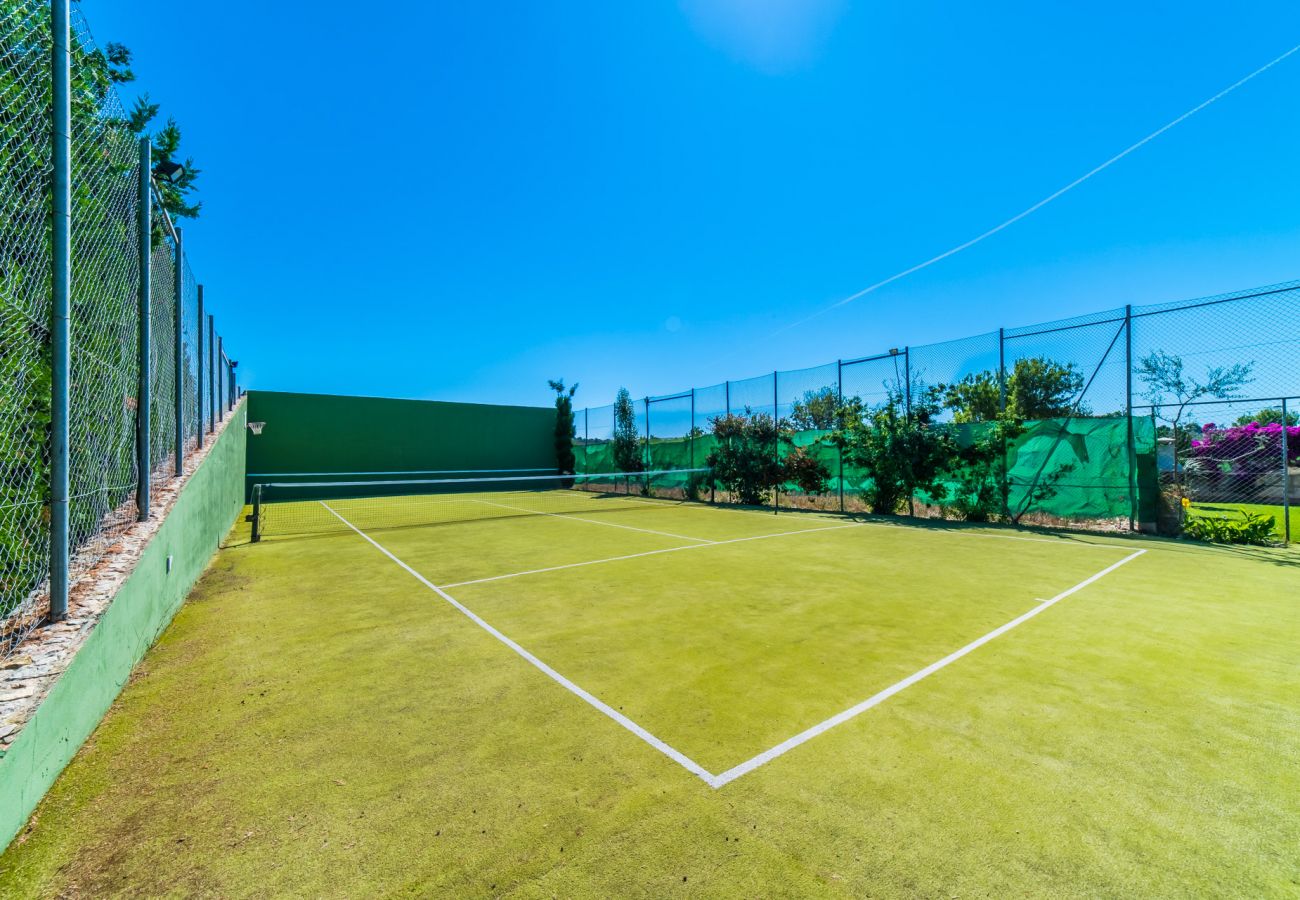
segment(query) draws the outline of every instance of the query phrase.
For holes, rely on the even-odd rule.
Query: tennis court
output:
[[[443,484],[435,494],[378,497],[388,486],[315,489],[328,497],[266,499],[243,523],[92,741],[37,812],[63,824],[26,835],[8,857],[18,884],[99,892],[136,888],[205,893],[560,895],[783,892],[801,894],[1119,894],[1145,892],[1280,893],[1294,880],[1293,821],[1278,799],[1295,795],[1296,676],[1288,661],[1300,628],[1284,586],[1296,563],[1285,551],[1224,551],[1164,541],[754,510],[640,495],[633,484],[597,486],[553,478],[532,483]],[[1193,587],[1208,572],[1249,585],[1227,608]]]
[[[501,653],[522,659],[582,702],[628,732],[629,754],[639,739],[715,788],[726,783],[860,712],[1023,620],[1139,558],[1145,550],[1057,538],[901,529],[815,514],[777,515],[571,487],[547,488],[554,479],[539,478],[540,489],[524,478],[472,484],[474,491],[428,495],[300,501],[265,506],[268,530],[283,529],[288,540],[314,533],[332,533],[330,557],[347,565],[337,576],[399,582],[424,602],[450,606],[501,643]]]

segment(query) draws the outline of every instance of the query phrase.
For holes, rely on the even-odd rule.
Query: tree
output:
[[[1246,426],[1254,423],[1262,426],[1274,424],[1282,424],[1282,410],[1277,407],[1270,407],[1253,414],[1248,414],[1238,417],[1234,424],[1238,426]],[[1287,410],[1285,425],[1294,426],[1300,423],[1300,414]]]
[[[196,167],[193,157],[185,157],[180,174],[172,180],[160,180],[157,185],[163,206],[173,218],[198,218],[203,203],[191,203],[187,196],[195,190],[195,182],[202,171]],[[182,140],[182,133],[174,118],[170,116],[165,125],[153,135],[152,150],[152,161],[155,169],[169,168],[180,161],[178,157]],[[142,128],[138,133],[144,133]]]
[[[1031,421],[1088,414],[1088,408],[1078,399],[1086,380],[1073,363],[1062,364],[1042,356],[1017,359],[1008,378],[1008,406],[1012,416],[1019,419]]]
[[[548,381],[549,386],[556,394],[556,417],[554,439],[557,469],[562,474],[571,474],[575,473],[576,459],[573,448],[573,444],[576,433],[572,401],[578,387],[576,383],[567,390],[562,379]]]
[[[615,423],[613,442],[613,451],[615,463],[621,472],[640,472],[644,467],[641,438],[637,428],[635,412],[632,399],[626,388],[620,388],[616,397],[614,413]]]
[[[844,455],[845,462],[865,469],[871,481],[863,491],[863,498],[876,514],[894,515],[918,491],[923,492],[936,502],[943,503],[949,492],[942,480],[957,454],[957,447],[949,429],[933,424],[941,407],[939,388],[917,385],[912,392],[910,415],[903,392],[890,389],[887,401],[872,409],[855,404],[841,413],[842,427],[831,437]]]
[[[191,202],[188,196],[196,190],[196,182],[201,173],[192,157],[179,158],[183,134],[174,117],[169,117],[165,125],[151,136],[151,163],[154,170],[171,170],[179,162],[183,166],[172,179],[156,179],[155,183],[161,205],[173,220],[180,218],[193,219],[199,216],[202,203]],[[90,55],[94,70],[94,81],[102,86],[102,95],[106,95],[113,85],[134,82],[135,76],[130,66],[133,59],[132,51],[122,43],[106,43],[104,50]],[[134,102],[125,120],[110,120],[111,125],[139,137],[146,135],[161,109],[160,105],[152,102],[148,93],[142,93]],[[153,218],[152,239],[155,246],[161,244],[167,233],[160,214]],[[101,107],[103,101],[100,95],[95,104]]]
[[[827,430],[835,428],[837,412],[840,404],[838,389],[834,386],[826,386],[819,389],[806,391],[801,400],[794,402],[789,422],[795,430]]]
[[[1088,407],[1076,401],[1086,381],[1073,363],[1062,364],[1043,356],[1017,359],[1006,378],[1006,412],[1014,418],[1030,421],[1089,414]],[[1002,397],[997,374],[988,370],[969,375],[954,384],[943,387],[943,405],[952,411],[957,423],[996,421],[1002,413]]]
[[[1157,416],[1170,423],[1176,434],[1180,422],[1188,405],[1202,399],[1232,400],[1241,397],[1240,389],[1253,381],[1253,362],[1228,366],[1217,366],[1207,369],[1204,381],[1199,381],[1186,374],[1183,360],[1178,356],[1155,350],[1139,361],[1137,375],[1146,384],[1144,394],[1157,408]],[[1174,410],[1172,417],[1162,412],[1164,406],[1172,406]]]
[[[716,481],[742,504],[757,505],[765,503],[784,484],[793,482],[805,493],[825,493],[830,473],[821,462],[807,455],[802,448],[794,448],[783,455],[779,451],[780,444],[792,449],[793,438],[789,422],[774,420],[770,414],[746,408],[743,414],[730,413],[713,419],[711,424],[718,444],[706,460]]]
[[[959,381],[943,387],[943,405],[952,411],[956,422],[961,423],[993,421],[1001,413],[1001,392],[996,374],[989,371],[985,371],[967,375]]]

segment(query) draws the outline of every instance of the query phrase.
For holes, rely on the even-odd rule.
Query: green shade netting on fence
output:
[[[1131,514],[1128,442],[1128,420],[1122,417],[1079,418],[1033,421],[1008,449],[1008,506],[1013,515],[1029,512],[1069,519],[1120,518]],[[839,451],[830,443],[828,430],[808,430],[791,435],[793,447],[822,462],[830,474],[829,493],[838,494],[842,485],[846,496],[858,496],[871,482],[866,470],[841,463]],[[1155,427],[1148,418],[1134,418],[1132,423],[1136,464],[1133,482],[1137,507],[1133,512],[1144,522],[1154,518],[1158,488],[1155,482]],[[716,441],[711,434],[694,437],[655,439],[642,447],[649,468],[655,471],[704,467]],[[594,442],[576,447],[579,473],[617,473],[611,442]],[[982,424],[945,425],[954,430],[958,441],[967,445],[992,425]],[[958,486],[954,483],[948,485],[950,498]],[[660,480],[662,486],[676,486]]]
[[[1123,418],[1077,418],[1047,420],[1029,424],[1027,431],[1008,452],[1009,507],[1013,513],[1029,510],[1072,519],[1088,519],[1129,516],[1130,510],[1130,468],[1128,446],[1128,421]],[[1154,487],[1145,472],[1154,473],[1155,431],[1149,419],[1133,419],[1133,432],[1137,464],[1132,490],[1140,492],[1137,514],[1142,519],[1142,509],[1149,505],[1154,512]],[[1049,483],[1050,495],[1030,503],[1032,490]],[[1145,467],[1144,457],[1152,461]]]
[[[575,458],[575,471],[579,474],[607,474],[619,472],[614,460],[613,443],[609,441],[576,444],[574,448]]]

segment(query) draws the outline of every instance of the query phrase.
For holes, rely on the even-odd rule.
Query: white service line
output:
[[[563,676],[509,638],[404,562],[345,518],[322,500],[322,505],[337,518],[399,566],[484,630],[554,681],[689,771],[709,783],[714,776],[691,759],[664,742],[633,721]]]
[[[1146,552],[1143,548],[1135,552],[1039,605],[943,658],[859,703],[728,770],[707,780],[714,788],[718,788],[763,765],[836,726],[853,718],[954,662],[1112,572]]]
[[[715,542],[705,539],[636,527],[623,524],[600,521],[569,514],[546,512],[475,498],[467,498],[471,501],[510,510],[566,519],[598,525],[646,533],[678,539],[698,541],[704,544]]]
[[[496,581],[524,576],[626,560],[656,555],[725,545],[730,544],[810,533],[858,527],[863,523],[850,523],[836,526],[811,528],[732,539],[719,540],[677,547],[659,549],[618,556],[585,561],[487,577],[442,585],[441,587],[450,588]]]

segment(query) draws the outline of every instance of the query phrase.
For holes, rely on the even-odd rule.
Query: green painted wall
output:
[[[242,491],[246,446],[245,405],[241,405],[207,458],[186,484],[172,510],[143,552],[141,559],[79,651],[0,762],[0,846],[6,846],[20,830],[44,793],[94,730],[126,682],[132,670],[178,610],[243,508]],[[167,557],[173,558],[170,573],[167,569]]]
[[[248,438],[248,473],[369,472],[555,468],[553,433],[554,409],[260,391],[249,392],[249,421],[267,423],[262,434]]]

